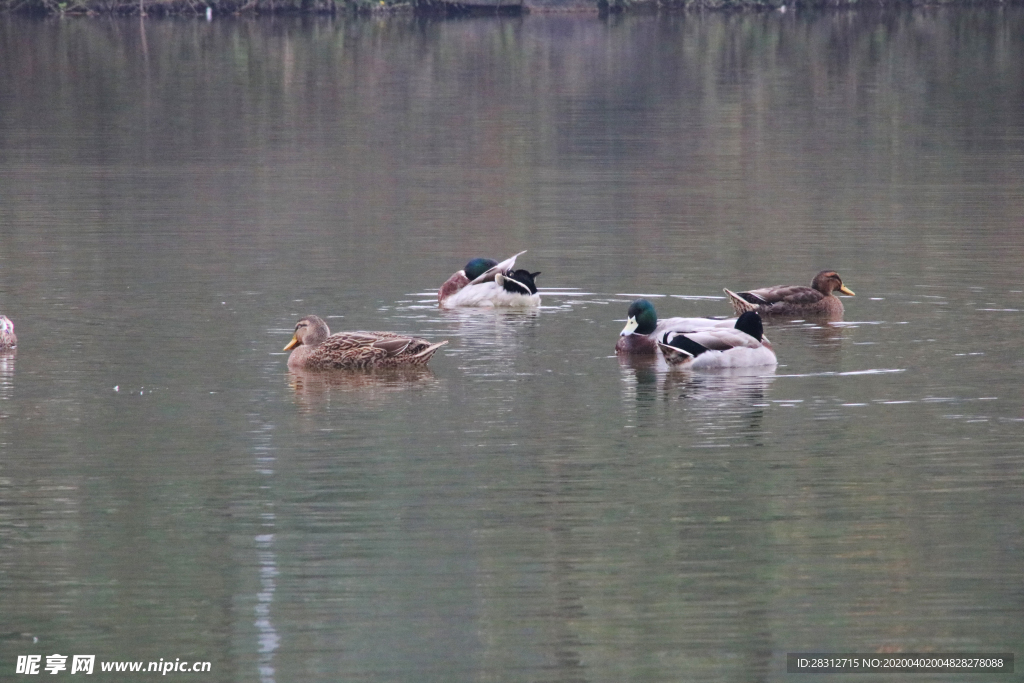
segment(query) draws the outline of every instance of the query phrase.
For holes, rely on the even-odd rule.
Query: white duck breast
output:
[[[500,284],[494,281],[490,281],[467,286],[441,302],[444,307],[536,307],[541,305],[541,298],[539,294],[526,295],[518,292],[509,292]]]

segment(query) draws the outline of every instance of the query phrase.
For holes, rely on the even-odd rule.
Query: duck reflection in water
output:
[[[728,368],[719,368],[694,372],[679,372],[660,357],[652,356],[619,356],[618,361],[624,377],[636,400],[651,400],[655,398],[690,398],[700,400],[715,398],[758,401],[763,399],[767,389],[775,377],[775,366]]]
[[[14,324],[7,316],[0,315],[0,400],[10,398],[13,394],[13,384],[16,354],[17,338],[14,333]],[[0,414],[6,417],[6,410]]]
[[[722,415],[733,415],[755,411],[760,413],[763,407],[755,404],[764,400],[775,377],[775,367],[755,368],[723,368],[695,373],[674,371],[663,358],[652,356],[619,356],[618,363],[623,372],[624,396],[628,402],[639,404],[681,400],[698,401],[701,413],[718,413]]]
[[[749,445],[758,445],[762,442],[766,395],[775,377],[775,367],[724,368],[699,372],[683,372],[671,369],[661,357],[634,357],[619,357],[623,380],[623,394],[626,410],[634,427],[648,432],[686,434],[686,444],[694,446],[733,446],[739,441]]]
[[[439,381],[429,368],[421,366],[412,366],[374,370],[322,372],[293,368],[288,370],[289,384],[293,391],[297,403],[307,410],[322,405],[330,405],[332,398],[357,400],[360,404],[386,401],[390,397],[402,392],[436,386]]]
[[[449,327],[444,332],[445,336],[459,338],[459,345],[447,355],[457,358],[460,366],[470,375],[514,375],[517,371],[516,362],[524,348],[534,343],[539,331],[538,323],[541,312],[537,309],[459,308],[444,311],[440,314]]]
[[[853,323],[845,323],[816,319],[778,320],[768,319],[766,332],[782,349],[802,349],[805,353],[800,365],[802,370],[809,368],[820,370],[830,370],[841,366],[844,342],[856,335],[850,329],[858,326]],[[793,371],[794,367],[790,365],[788,370]],[[807,362],[813,358],[813,365]],[[797,356],[799,351],[792,354]]]
[[[16,359],[16,349],[12,348],[0,349],[0,400],[8,399],[13,396],[15,363]],[[0,411],[0,416],[6,416],[6,411]]]

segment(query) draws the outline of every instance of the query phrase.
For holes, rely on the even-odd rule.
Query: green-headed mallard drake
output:
[[[833,293],[837,291],[848,296],[854,296],[854,292],[847,288],[836,271],[824,270],[815,276],[810,287],[796,285],[768,287],[737,293],[724,289],[737,315],[747,311],[755,311],[762,315],[821,317],[841,317],[844,311],[843,302]]]
[[[17,338],[14,332],[14,325],[12,321],[5,316],[0,315],[0,350],[5,350],[14,349],[17,345]]]
[[[471,260],[464,269],[456,272],[440,287],[438,294],[439,306],[443,308],[466,307],[540,307],[541,299],[535,283],[535,278],[542,273],[514,269],[516,258],[526,252],[523,251],[500,263],[492,259],[478,258]]]
[[[433,344],[425,340],[390,332],[341,332],[332,335],[325,321],[314,315],[308,315],[297,322],[293,338],[283,350],[292,350],[288,360],[288,367],[312,370],[386,368],[413,365],[425,365],[438,348],[449,342],[443,341]]]
[[[719,326],[688,333],[667,332],[658,344],[666,360],[670,365],[695,369],[753,367],[777,365],[777,359],[769,342],[763,335],[763,324],[757,312],[747,311],[738,317],[734,326],[730,328]]]
[[[716,327],[733,328],[735,319],[693,318],[677,317],[659,320],[652,303],[645,299],[638,299],[630,304],[627,314],[627,323],[621,332],[615,348],[617,354],[656,354],[658,350],[658,342],[664,339],[665,333],[687,333]]]

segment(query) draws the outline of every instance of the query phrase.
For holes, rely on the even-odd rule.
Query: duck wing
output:
[[[341,332],[333,334],[316,347],[317,351],[328,352],[343,352],[373,347],[374,343],[381,339],[376,333],[366,332],[358,331],[360,332]]]
[[[726,351],[736,348],[759,348],[763,343],[743,331],[732,328],[717,327],[680,335],[668,335],[665,341],[670,344],[678,344],[677,337],[683,337],[691,342],[698,344],[706,350]],[[688,349],[692,348],[688,344],[684,346]]]
[[[734,329],[736,318],[697,318],[676,317],[659,320],[654,333],[658,339],[663,339],[666,333],[670,335],[685,334],[715,328]]]
[[[385,350],[387,356],[396,356],[404,352],[414,340],[412,337],[393,337],[395,338],[379,339],[371,344],[373,348]]]
[[[371,345],[375,349],[381,349],[387,352],[387,356],[403,356],[410,359],[415,358],[429,358],[439,348],[448,344],[447,340],[435,343],[419,338],[390,332],[370,332],[365,334],[377,338]]]
[[[795,305],[804,305],[816,303],[827,296],[821,292],[808,286],[794,285],[783,285],[756,289],[736,294],[751,304],[769,306],[779,303]]]

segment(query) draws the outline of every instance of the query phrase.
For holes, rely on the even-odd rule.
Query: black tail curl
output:
[[[683,334],[677,334],[669,341],[669,332],[664,335],[663,343],[681,350],[694,357],[696,357],[709,350],[706,347],[690,339]]]
[[[525,294],[532,295],[538,292],[535,282],[535,278],[542,273],[538,272],[531,273],[524,269],[514,270],[510,270],[503,274],[502,286],[504,290],[513,293]]]

